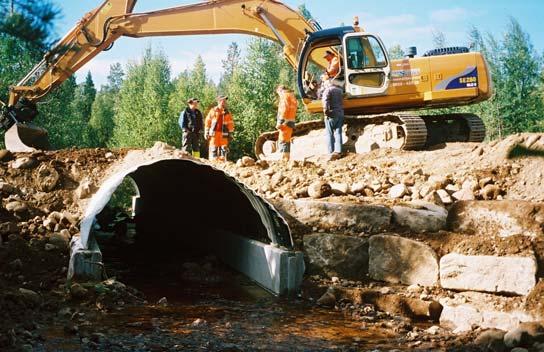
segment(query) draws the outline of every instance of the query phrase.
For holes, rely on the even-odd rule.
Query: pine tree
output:
[[[114,108],[119,96],[119,91],[123,82],[124,73],[121,64],[117,63],[110,66],[110,72],[108,76],[107,84],[102,86],[95,99],[92,106],[91,117],[88,125],[87,136],[88,146],[93,147],[106,147],[110,141],[114,127],[114,118],[115,112]]]
[[[534,49],[529,37],[515,19],[511,18],[503,39],[501,54],[499,60],[502,80],[501,85],[503,96],[501,111],[504,122],[505,132],[514,133],[536,129],[539,121],[542,117],[543,107],[542,100],[538,93],[539,80],[541,73],[541,67],[540,60]]]
[[[219,85],[219,91],[225,90],[233,76],[235,71],[239,68],[240,63],[241,59],[241,50],[236,42],[232,42],[229,46],[226,59],[222,60],[222,64],[223,72]]]
[[[157,140],[173,144],[179,139],[177,125],[177,118],[169,113],[168,101],[173,89],[170,79],[170,68],[167,57],[162,53],[154,53],[149,47],[145,52],[141,63],[127,65],[126,77],[121,87],[119,101],[115,109],[114,127],[113,134],[110,144],[116,147],[151,147]]]

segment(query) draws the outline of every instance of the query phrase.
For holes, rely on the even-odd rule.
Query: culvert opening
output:
[[[271,206],[221,171],[193,161],[176,159],[165,160],[138,166],[122,174],[113,177],[117,180],[94,195],[103,202],[93,199],[95,213],[88,239],[88,246],[95,240],[101,252],[106,274],[119,276],[123,279],[158,283],[163,282],[171,286],[186,281],[221,283],[221,277],[233,277],[231,267],[276,294],[291,293],[302,279],[303,264],[301,255],[292,251],[292,240],[286,223]],[[83,225],[81,238],[85,240]],[[87,216],[92,216],[92,210]]]

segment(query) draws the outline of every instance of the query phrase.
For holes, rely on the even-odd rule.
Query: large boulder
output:
[[[506,237],[520,234],[533,237],[544,235],[544,204],[521,201],[507,200],[509,201],[460,201],[454,204],[450,210],[448,217],[448,227],[453,231],[472,233],[477,231],[478,235],[497,235],[501,237]]]
[[[397,236],[387,235],[375,235],[370,238],[369,243],[369,274],[372,279],[394,283],[400,283],[408,285],[417,284],[424,286],[435,286],[438,282],[438,272],[439,274],[438,259],[436,253],[427,244]]]
[[[348,229],[351,231],[373,233],[381,232],[390,228],[391,222],[392,212],[388,207],[377,205],[334,203],[317,201],[311,200],[300,199],[296,200],[274,200],[273,203],[278,210],[290,221],[291,219],[310,227],[316,227],[327,230],[330,229]],[[289,224],[295,226],[298,224]]]
[[[479,291],[498,293],[506,293],[524,295],[528,294],[535,285],[536,281],[535,277],[537,269],[537,263],[534,256],[518,257],[478,256],[464,255],[455,253],[451,253],[440,258],[440,276],[441,286],[448,289]]]
[[[351,236],[327,234],[310,234],[304,236],[304,252],[309,274],[324,274],[330,277],[335,276],[348,279],[359,280],[363,279],[368,272],[368,239]]]
[[[411,207],[403,206],[395,206],[392,208],[393,212],[393,221],[399,225],[409,229],[410,231],[415,233],[432,232],[437,232],[446,228],[447,218],[448,213],[446,209],[437,205],[425,202],[412,202]]]

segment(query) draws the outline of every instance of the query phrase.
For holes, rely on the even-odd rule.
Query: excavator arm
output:
[[[31,122],[37,114],[36,103],[100,53],[110,48],[121,36],[136,37],[224,34],[241,33],[265,38],[281,43],[286,59],[293,68],[297,67],[299,54],[307,35],[317,30],[317,24],[313,24],[304,19],[301,14],[277,0],[211,0],[199,3],[144,13],[132,13],[137,0],[107,0],[97,8],[84,16],[68,34],[15,86],[11,87],[8,104],[3,109],[0,124],[4,129],[24,129],[26,135],[31,135],[33,127],[21,124]],[[16,131],[6,135],[6,147],[13,150],[25,151],[25,143],[20,141],[22,135]],[[8,135],[12,136],[13,141],[8,141]],[[38,147],[43,148],[43,144],[37,143]],[[44,130],[37,130],[42,135]]]

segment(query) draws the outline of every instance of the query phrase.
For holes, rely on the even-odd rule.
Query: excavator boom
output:
[[[76,25],[16,86],[11,87],[7,106],[2,108],[0,125],[6,129],[14,129],[6,136],[6,148],[16,151],[28,151],[35,147],[42,148],[47,143],[39,143],[34,139],[47,138],[44,130],[33,127],[30,123],[37,114],[36,103],[51,91],[56,88],[98,54],[110,48],[116,40],[123,36],[132,37],[142,37],[238,33],[258,36],[282,43],[286,60],[295,68],[298,64],[297,58],[307,34],[315,31],[318,27],[305,20],[300,14],[279,1],[273,0],[213,0],[144,13],[132,13],[137,0],[107,0],[94,10],[85,15]]]

